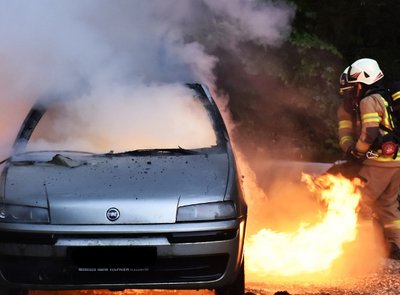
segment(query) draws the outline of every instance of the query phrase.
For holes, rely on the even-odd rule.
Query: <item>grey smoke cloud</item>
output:
[[[179,147],[188,149],[209,147],[216,144],[216,135],[213,131],[212,123],[200,101],[192,99],[192,90],[183,87],[179,84],[165,84],[161,85],[134,85],[125,87],[109,85],[97,89],[89,95],[66,102],[62,101],[51,105],[37,126],[28,145],[27,150],[77,150],[103,153],[111,151],[116,152],[123,152],[129,150],[157,148],[175,148]]]
[[[7,126],[2,128],[1,145],[7,145],[12,139],[28,108],[38,97],[50,94],[61,96],[88,96],[107,85],[134,85],[138,88],[158,85],[197,81],[205,83],[213,88],[215,78],[213,72],[214,65],[218,62],[218,58],[210,54],[208,47],[219,45],[234,47],[235,43],[241,40],[252,40],[264,45],[279,45],[289,34],[293,8],[283,3],[279,4],[269,1],[243,0],[154,0],[150,1],[140,0],[84,0],[80,1],[58,0],[39,0],[35,1],[21,0],[0,0],[0,87],[2,94],[0,101],[3,110],[12,115],[1,116],[0,126]]]
[[[165,4],[160,4],[168,1],[97,1],[54,1],[42,0],[34,1],[0,1],[0,56],[3,61],[3,74],[15,78],[11,80],[12,91],[25,94],[24,90],[42,93],[48,91],[62,92],[109,81],[125,83],[135,80],[166,82],[181,82],[185,80],[207,80],[207,76],[211,76],[211,70],[216,59],[205,54],[202,46],[197,43],[184,44],[183,33],[176,23],[167,19],[164,14],[171,13],[162,9]]]
[[[284,41],[291,29],[290,21],[294,14],[294,10],[289,6],[283,2],[261,1],[242,1],[220,0],[216,1],[210,0],[204,0],[212,13],[221,18],[229,37],[233,42],[246,41],[254,41],[260,44],[265,45],[278,46]]]

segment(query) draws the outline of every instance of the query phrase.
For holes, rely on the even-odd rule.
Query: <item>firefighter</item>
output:
[[[389,258],[400,260],[400,229],[398,225],[400,218],[399,204],[397,198],[400,185],[400,156],[382,153],[382,145],[387,137],[387,129],[393,129],[390,115],[387,110],[387,103],[384,98],[386,91],[382,84],[383,74],[376,60],[365,58],[356,61],[344,71],[340,78],[340,92],[344,99],[338,110],[338,130],[340,147],[345,152],[348,163],[357,168],[358,176],[366,183],[361,190],[362,194],[360,214],[370,209],[373,217],[383,230],[383,234],[387,243]]]

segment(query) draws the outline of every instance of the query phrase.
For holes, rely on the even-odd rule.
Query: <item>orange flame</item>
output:
[[[343,252],[344,244],[355,240],[357,233],[357,209],[360,198],[359,188],[362,182],[358,179],[351,181],[341,176],[325,175],[314,179],[309,175],[303,174],[302,180],[306,183],[309,190],[317,194],[319,198],[326,206],[326,210],[318,223],[313,225],[301,224],[295,232],[278,232],[267,229],[262,229],[246,241],[246,263],[247,273],[253,273],[259,276],[276,276],[289,277],[300,275],[316,273],[329,270],[333,263]]]

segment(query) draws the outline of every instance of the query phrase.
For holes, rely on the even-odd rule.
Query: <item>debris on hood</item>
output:
[[[51,163],[57,165],[73,168],[80,166],[84,164],[83,162],[74,160],[68,157],[64,156],[60,154],[56,154],[48,163]]]

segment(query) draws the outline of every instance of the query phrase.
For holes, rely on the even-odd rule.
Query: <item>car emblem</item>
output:
[[[107,219],[111,221],[115,221],[120,218],[120,213],[118,209],[113,207],[107,210],[106,215]]]

